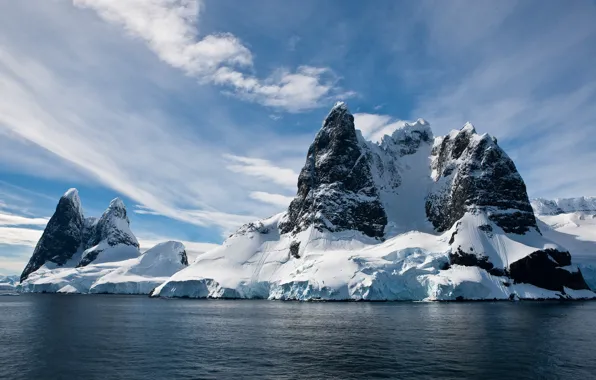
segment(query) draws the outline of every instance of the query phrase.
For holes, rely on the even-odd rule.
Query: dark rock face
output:
[[[300,246],[300,242],[294,241],[290,244],[290,255],[295,258],[300,258],[299,251]]]
[[[487,256],[477,255],[473,253],[469,253],[462,251],[461,247],[458,247],[456,251],[449,254],[449,261],[450,265],[474,266],[485,270],[491,274],[495,276],[504,276],[507,274],[505,270],[499,268],[495,268],[493,264],[489,261]]]
[[[516,283],[528,283],[546,289],[557,291],[564,291],[563,287],[578,290],[585,289],[589,289],[580,271],[573,272],[560,268],[571,265],[571,256],[569,252],[563,252],[553,249],[547,249],[534,252],[520,260],[510,264],[510,276]]]
[[[83,250],[93,246],[93,242],[96,238],[96,229],[98,218],[93,217],[89,217],[84,219],[81,242],[82,242]]]
[[[103,250],[96,249],[85,254],[80,261],[77,266],[77,268],[79,267],[83,267],[87,265],[96,260],[99,255]]]
[[[467,125],[457,133],[445,136],[440,143],[433,147],[431,168],[434,174],[436,186],[428,195],[426,205],[426,213],[436,230],[441,232],[448,229],[467,212],[484,211],[492,221],[508,233],[523,234],[530,229],[538,229],[531,205],[527,196],[526,187],[513,162],[497,144],[496,140],[487,135],[479,136],[471,125]]]
[[[236,235],[245,235],[251,233],[269,234],[269,229],[264,225],[262,221],[257,221],[255,222],[250,222],[243,225],[233,234],[229,237]]]
[[[124,244],[139,247],[138,242],[128,227],[129,223],[124,204],[118,199],[113,200],[101,218],[84,217],[80,200],[76,189],[71,189],[60,198],[54,214],[51,218],[38,242],[31,258],[21,276],[21,281],[25,280],[30,274],[49,262],[62,266],[76,254],[83,251],[83,257],[77,266],[84,266],[94,261],[102,251],[98,249],[92,250],[86,256],[84,253],[104,240],[111,246],[119,244]]]
[[[55,212],[48,223],[43,233],[34,250],[33,254],[21,275],[21,281],[25,280],[30,274],[38,269],[47,262],[52,262],[58,265],[64,265],[78,250],[81,244],[82,228],[84,221],[79,199],[76,190],[71,190],[61,197],[56,208]]]
[[[186,266],[190,265],[189,264],[186,251],[184,249],[180,254],[180,261],[182,265]]]
[[[107,210],[102,215],[90,232],[90,237],[87,243],[87,248],[97,245],[101,241],[106,240],[111,247],[120,244],[131,245],[138,248],[139,245],[136,239],[127,228],[130,224],[125,206],[120,199],[117,198],[112,200]],[[122,229],[118,224],[119,221],[126,225],[126,230]]]
[[[308,151],[307,160],[298,178],[298,191],[288,210],[287,218],[280,223],[280,233],[297,233],[306,229],[313,223],[318,230],[340,231],[345,230],[358,230],[369,236],[379,238],[383,236],[384,228],[387,223],[387,218],[374,183],[366,154],[360,147],[354,125],[354,118],[343,103],[338,103],[331,111],[325,120],[322,128],[318,133]]]

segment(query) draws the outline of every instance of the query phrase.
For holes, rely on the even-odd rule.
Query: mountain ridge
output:
[[[555,298],[581,294],[593,297],[579,270],[572,265],[571,256],[566,249],[542,236],[526,192],[526,187],[513,162],[489,134],[479,135],[469,123],[445,136],[434,138],[427,122],[407,123],[377,143],[364,140],[361,133],[355,129],[353,118],[344,102],[339,102],[332,108],[310,147],[298,180],[298,190],[287,212],[250,224],[259,228],[242,227],[227,239],[221,247],[207,253],[156,289],[154,295],[167,296],[297,299],[388,299],[523,298]]]

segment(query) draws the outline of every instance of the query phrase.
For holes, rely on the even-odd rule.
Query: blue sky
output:
[[[309,144],[335,100],[345,100],[356,117],[356,126],[373,139],[394,127],[396,120],[427,119],[437,136],[471,121],[479,132],[491,133],[514,159],[533,197],[565,197],[595,194],[596,127],[596,3],[592,1],[364,1],[103,0],[0,0],[0,273],[20,273],[60,196],[70,187],[78,187],[86,214],[99,216],[113,197],[120,196],[128,207],[132,227],[145,249],[160,239],[182,239],[195,254],[219,242],[242,223],[282,211],[295,192],[295,183]]]

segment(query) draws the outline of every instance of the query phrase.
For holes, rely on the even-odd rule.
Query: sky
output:
[[[71,187],[78,188],[86,216],[99,216],[113,198],[120,197],[126,203],[132,228],[144,249],[169,238],[184,242],[191,256],[210,249],[244,223],[283,211],[296,192],[296,182],[309,145],[333,103],[343,99],[355,115],[356,125],[371,140],[393,131],[401,120],[426,119],[437,136],[472,122],[479,133],[490,133],[514,160],[528,187],[530,197],[567,197],[596,195],[596,64],[596,1],[384,1],[250,0],[0,0],[0,274],[21,273],[60,196]]]

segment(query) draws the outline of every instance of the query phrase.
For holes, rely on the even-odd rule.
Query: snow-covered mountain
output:
[[[106,293],[146,294],[173,274],[188,265],[184,244],[177,242],[169,242],[161,243],[141,254],[138,241],[132,232],[124,203],[118,198],[114,199],[100,218],[89,217],[85,218],[77,190],[71,188],[61,198],[54,214],[48,223],[21,277],[20,289],[25,292]]]
[[[60,198],[55,212],[48,223],[37,245],[29,262],[21,275],[21,281],[27,279],[30,274],[44,265],[49,268],[68,266],[75,264],[80,267],[88,265],[93,262],[98,263],[102,262],[119,261],[136,257],[140,255],[138,242],[130,230],[129,222],[123,202],[117,198],[112,200],[108,208],[99,219],[93,217],[85,218],[77,189],[70,189]]]
[[[420,119],[414,123],[406,123],[379,143],[366,141],[355,127],[353,118],[344,102],[333,106],[308,151],[306,162],[299,176],[297,194],[286,212],[243,226],[219,247],[198,257],[193,264],[175,274],[152,293],[157,296],[291,299],[306,300],[316,299],[421,300],[537,298],[575,298],[594,297],[566,248],[543,234],[534,216],[524,183],[513,162],[490,135],[479,135],[471,124],[442,137],[434,138],[428,122]]]

